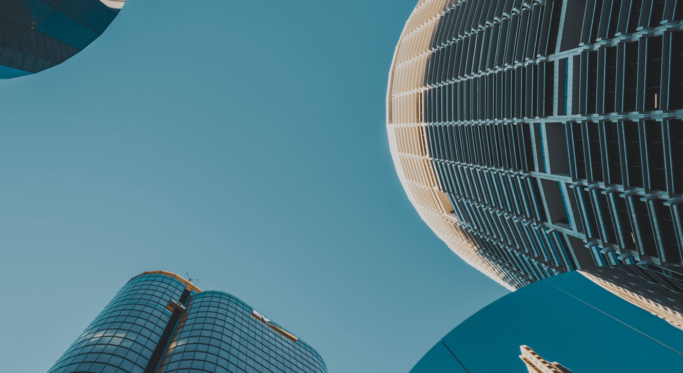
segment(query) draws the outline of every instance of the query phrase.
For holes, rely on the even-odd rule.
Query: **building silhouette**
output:
[[[672,277],[683,278],[683,210],[683,70],[676,66],[683,66],[683,3],[676,0],[544,0],[420,0],[403,29],[391,66],[387,98],[387,127],[391,152],[400,179],[409,198],[425,222],[460,257],[510,290],[562,273],[597,266],[639,264]]]
[[[126,0],[83,0],[73,1],[29,0],[2,0],[0,4],[0,79],[13,78],[33,74],[57,65],[77,54],[102,34],[116,16],[124,4]]]
[[[319,373],[328,372],[323,359],[312,347],[234,296],[219,291],[202,291],[190,282],[175,274],[163,271],[154,271],[144,273],[131,279],[88,327],[51,369],[48,373],[116,373],[209,372],[213,373],[240,372],[294,372]]]

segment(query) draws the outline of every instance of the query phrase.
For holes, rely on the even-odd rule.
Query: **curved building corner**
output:
[[[101,35],[114,19],[125,3],[125,0],[69,0],[59,1],[37,0],[2,0],[0,4],[0,80],[30,75],[55,66],[76,55]]]
[[[683,65],[683,4],[676,0],[649,1],[531,0],[420,0],[407,22],[399,40],[391,66],[387,96],[387,127],[391,153],[400,179],[409,198],[424,221],[462,259],[511,290],[566,272],[593,267],[637,264],[676,278],[683,278],[683,224],[680,208],[683,197],[683,94],[683,72],[675,67]]]
[[[242,373],[263,372],[282,373],[286,372],[327,373],[326,365],[316,350],[295,335],[234,296],[220,291],[203,291],[181,276],[166,271],[151,271],[132,278],[87,328],[49,371],[49,373],[152,373],[173,372]]]

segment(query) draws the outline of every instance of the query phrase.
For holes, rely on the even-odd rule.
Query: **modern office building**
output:
[[[242,301],[224,292],[202,290],[180,276],[165,271],[153,271],[144,273],[131,279],[63,355],[48,373],[197,373],[288,372],[322,373],[328,370],[322,358],[313,348],[280,325],[272,321]]]
[[[126,0],[4,0],[0,2],[0,79],[13,78],[33,74],[62,63],[82,50],[102,34],[123,7]]]
[[[520,358],[526,365],[529,373],[572,373],[571,371],[557,362],[549,362],[536,353],[533,349],[525,345],[520,346],[521,353]]]
[[[683,69],[683,1],[670,0],[419,0],[401,35],[390,70],[387,100],[387,127],[391,151],[400,180],[420,216],[451,249],[469,263],[511,290],[565,272],[597,266],[639,264],[673,277],[683,278],[683,210]]]
[[[486,373],[490,372],[523,373],[549,373],[658,372],[679,371],[683,365],[683,330],[672,321],[672,314],[680,313],[683,306],[683,282],[636,265],[602,266],[566,273],[534,283],[505,296],[479,311],[456,327],[431,348],[410,372],[415,373]],[[615,288],[628,290],[615,292]]]

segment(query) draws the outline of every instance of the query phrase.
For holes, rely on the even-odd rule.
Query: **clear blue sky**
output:
[[[409,203],[398,180],[389,153],[385,127],[385,97],[388,70],[397,40],[416,0],[284,1],[243,1],[205,0],[201,2],[130,0],[104,35],[75,58],[35,76],[0,82],[0,280],[4,284],[0,346],[2,372],[45,372],[130,277],[147,270],[162,269],[198,277],[201,289],[229,291],[317,348],[332,372],[406,372],[451,328],[507,291],[460,260],[425,225]]]

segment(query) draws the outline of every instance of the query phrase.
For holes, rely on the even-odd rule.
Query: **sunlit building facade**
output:
[[[520,346],[521,353],[519,357],[526,365],[529,373],[572,373],[571,371],[557,362],[549,362],[536,353],[533,349],[525,345]]]
[[[49,371],[49,373],[159,373],[166,372],[183,373],[198,372],[221,373],[265,372],[276,373],[324,373],[328,371],[322,358],[311,346],[232,295],[217,291],[203,291],[180,276],[164,271],[145,272],[130,280]]]
[[[125,3],[125,0],[67,0],[61,1],[39,0],[2,0],[0,4],[0,79],[14,78],[39,72],[59,64],[77,54],[101,35],[113,20]]]
[[[676,0],[461,0],[420,0],[403,29],[391,66],[387,97],[387,127],[391,152],[400,179],[409,198],[425,222],[455,253],[490,277],[512,290],[561,273],[596,266],[639,264],[673,277],[683,278],[683,229],[681,208],[683,200],[683,75],[683,62],[683,3]]]

